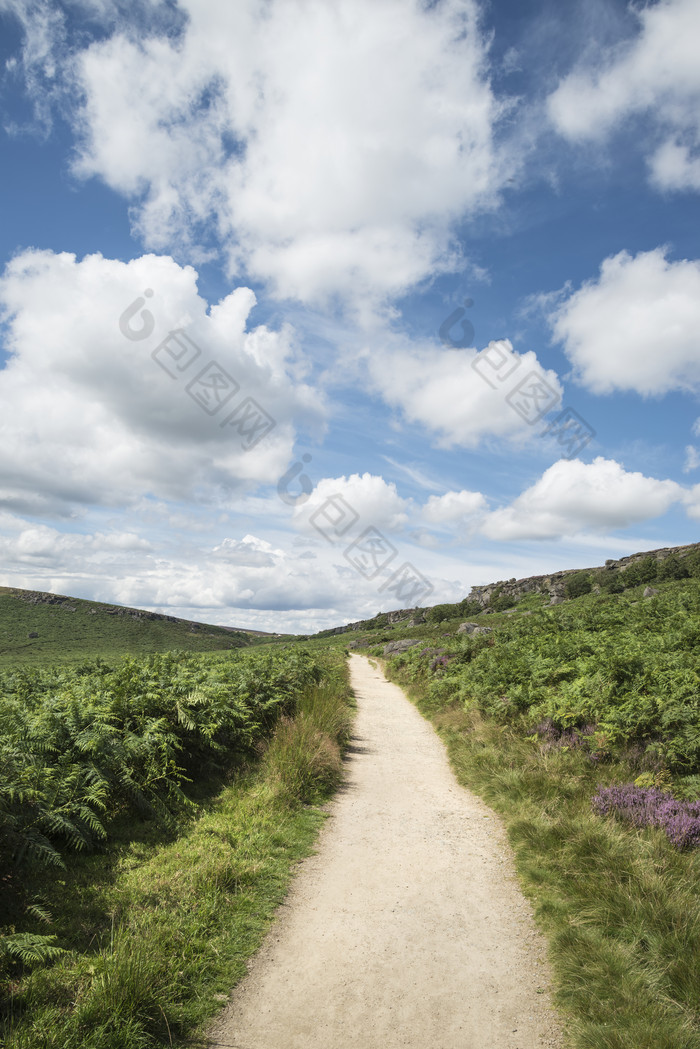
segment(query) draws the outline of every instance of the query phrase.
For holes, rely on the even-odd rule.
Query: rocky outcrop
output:
[[[473,587],[468,596],[468,600],[474,601],[483,609],[488,609],[494,597],[506,597],[517,601],[525,595],[533,593],[550,595],[550,604],[560,604],[566,597],[566,584],[567,578],[580,572],[598,572],[603,570],[625,572],[631,565],[651,557],[660,562],[672,555],[682,558],[688,554],[700,550],[700,542],[679,547],[662,548],[633,554],[619,559],[607,559],[604,566],[596,566],[589,568],[565,570],[549,574],[517,579],[513,578],[482,586]]]
[[[403,639],[388,643],[384,646],[383,653],[385,655],[395,654],[403,652],[412,647],[424,643],[420,640],[412,639]]]
[[[624,572],[632,565],[653,556],[659,562],[672,555],[682,558],[695,551],[700,551],[700,542],[679,547],[662,548],[637,553],[618,559],[608,559],[603,566],[580,569],[573,569],[518,579],[514,578],[472,588],[466,600],[478,605],[478,609],[464,610],[463,614],[488,615],[498,611],[508,613],[511,609],[491,606],[492,601],[498,598],[506,598],[515,603],[528,594],[541,594],[549,597],[549,605],[559,605],[566,600],[566,583],[568,578],[582,572],[596,573],[604,571]],[[372,618],[321,631],[317,636],[321,637],[353,631],[368,631],[403,626],[409,629],[425,622],[430,618],[428,609],[417,607],[379,613]],[[600,588],[594,585],[593,592],[599,592]],[[469,633],[460,627],[460,632]],[[459,613],[456,608],[455,617]]]
[[[409,627],[421,624],[426,622],[425,609],[418,607],[400,609],[378,614],[372,618],[354,622],[325,631],[321,631],[319,636],[334,635],[352,631],[378,629],[402,624]]]

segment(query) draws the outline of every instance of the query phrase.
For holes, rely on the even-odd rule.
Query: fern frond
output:
[[[47,936],[25,933],[18,933],[4,936],[0,935],[0,954],[28,965],[44,963],[52,960],[67,952],[56,944],[57,937],[55,935]]]

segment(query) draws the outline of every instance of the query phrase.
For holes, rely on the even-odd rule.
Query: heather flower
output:
[[[653,826],[663,830],[671,844],[680,850],[700,846],[700,801],[691,802],[678,800],[668,793],[655,787],[639,787],[632,783],[605,788],[600,788],[592,800],[592,808],[600,815],[613,815],[637,827]]]

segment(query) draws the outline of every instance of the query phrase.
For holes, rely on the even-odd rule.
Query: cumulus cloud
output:
[[[326,609],[350,597],[349,587],[340,587],[331,570],[313,577],[298,555],[273,546],[265,540],[249,534],[240,539],[227,538],[215,546],[187,543],[183,536],[179,548],[172,536],[166,548],[158,548],[138,534],[87,532],[66,533],[44,526],[37,527],[20,518],[3,515],[0,555],[5,568],[0,577],[4,584],[92,598],[207,620],[230,622],[231,611]]]
[[[186,244],[192,259],[195,248],[223,250],[232,273],[264,281],[281,296],[312,302],[338,296],[358,304],[398,295],[423,277],[459,263],[449,241],[454,220],[495,207],[500,189],[513,174],[513,163],[495,139],[506,105],[495,98],[488,81],[488,42],[479,27],[477,0],[446,0],[429,6],[417,0],[274,0],[270,3],[248,0],[223,6],[216,0],[179,0],[180,26],[164,26],[161,5],[147,5],[150,23],[137,3],[132,27],[114,18],[109,4],[101,16],[108,29],[87,46],[76,36],[72,55],[61,42],[54,56],[72,92],[72,118],[79,136],[75,173],[99,178],[131,201],[135,224],[149,248],[162,252]],[[47,16],[57,8],[44,0],[39,5]]]
[[[624,250],[602,262],[598,279],[586,282],[578,291],[567,291],[559,305],[548,315],[555,338],[561,342],[581,382],[599,395],[617,390],[637,392],[645,396],[667,393],[672,390],[695,391],[700,389],[700,358],[697,333],[700,329],[700,260],[668,261],[666,249],[658,248],[633,256]]]
[[[647,151],[652,180],[661,190],[700,190],[700,67],[697,60],[696,42],[700,33],[700,8],[695,0],[663,0],[633,10],[639,22],[638,36],[626,45],[598,53],[594,64],[588,64],[565,77],[548,100],[550,118],[558,131],[573,141],[602,139],[631,117],[641,115],[648,117],[644,145]]]
[[[277,481],[291,455],[297,426],[319,427],[323,413],[322,398],[300,378],[305,366],[290,329],[246,328],[255,297],[249,289],[238,288],[209,310],[197,291],[195,270],[177,265],[170,257],[147,256],[125,263],[93,254],[80,261],[68,254],[29,250],[11,261],[0,280],[0,305],[6,325],[5,346],[11,357],[0,374],[2,456],[0,494],[4,505],[20,512],[69,512],[77,504],[132,505],[145,494],[167,499],[203,498]],[[255,413],[251,398],[270,418],[246,439],[240,430],[252,427]],[[132,339],[123,335],[118,322],[135,302],[137,310],[124,329],[148,337]],[[169,333],[187,324],[175,343]],[[223,423],[245,403],[231,425]]]
[[[293,538],[293,533],[277,532],[273,543],[256,532],[239,535],[232,532],[212,543],[210,536],[193,535],[188,527],[179,533],[152,531],[136,513],[133,532],[85,527],[68,533],[0,511],[0,584],[29,589],[37,589],[149,609],[201,621],[273,629],[315,629],[362,616],[375,615],[378,606],[396,604],[396,597],[380,593],[380,586],[405,559],[395,546],[391,570],[383,573],[381,580],[364,578],[342,554],[350,539],[334,544],[326,543],[316,531]],[[450,599],[461,585],[444,577],[445,567],[439,560],[429,566],[445,600]],[[357,503],[376,514],[380,487],[366,481],[358,487],[350,477],[347,488],[365,489],[365,503],[358,494]],[[353,538],[361,532],[360,526],[353,531]],[[381,521],[385,528],[393,522]]]
[[[371,526],[381,531],[400,532],[408,520],[411,503],[400,496],[393,482],[386,482],[382,477],[366,473],[322,479],[315,487],[307,500],[296,507],[294,513],[294,521],[309,534],[321,534],[333,541],[354,538],[356,534]],[[336,518],[338,522],[335,528],[330,522]]]
[[[407,346],[396,339],[373,348],[367,356],[367,367],[373,387],[389,405],[399,410],[406,422],[420,425],[430,432],[438,446],[449,448],[454,446],[475,447],[485,438],[490,436],[521,440],[532,432],[532,423],[558,406],[562,396],[562,389],[555,372],[543,368],[534,352],[517,353],[508,339],[491,342],[479,355],[475,348],[448,352],[431,344]]]
[[[685,499],[685,490],[675,482],[647,477],[638,472],[627,472],[619,462],[598,457],[589,465],[577,460],[561,460],[551,466],[536,483],[526,490],[509,505],[488,515],[481,529],[488,538],[505,541],[525,539],[539,540],[569,538],[588,532],[601,533],[627,527],[662,515],[676,502]]]
[[[485,497],[479,492],[463,490],[449,492],[441,496],[430,496],[422,510],[423,519],[428,523],[436,525],[457,525],[467,522],[483,512],[487,506]]]

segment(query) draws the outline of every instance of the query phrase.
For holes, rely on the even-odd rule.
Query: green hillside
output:
[[[159,652],[177,649],[199,652],[234,649],[262,639],[258,632],[248,632],[199,623],[138,609],[40,592],[0,587],[0,667],[23,663],[35,665],[77,660],[88,657]]]

